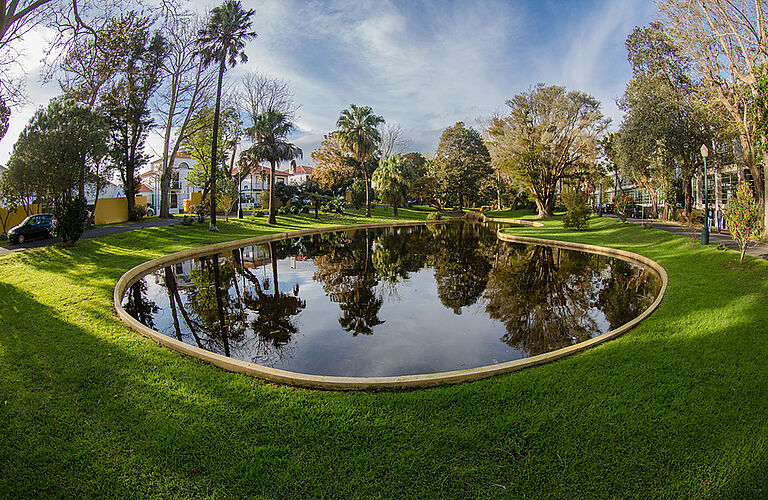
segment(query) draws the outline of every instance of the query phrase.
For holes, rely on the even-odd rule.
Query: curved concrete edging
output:
[[[543,223],[539,222],[521,219],[507,218],[495,218],[483,216],[483,221],[486,222],[504,223],[524,225],[528,226],[537,227],[542,227],[545,225]]]
[[[122,299],[129,287],[141,276],[175,262],[252,244],[256,244],[312,234],[348,230],[414,225],[425,225],[423,221],[409,223],[388,223],[330,227],[319,230],[315,229],[288,232],[238,240],[190,249],[160,257],[136,266],[124,274],[117,282],[113,296],[114,306],[120,319],[136,332],[178,352],[198,358],[225,370],[249,375],[271,382],[324,390],[356,390],[421,388],[476,380],[550,362],[583,350],[619,336],[634,327],[651,314],[659,305],[666,291],[668,280],[666,271],[660,264],[641,255],[626,251],[597,246],[509,235],[500,232],[496,235],[503,241],[542,245],[579,250],[615,257],[648,267],[657,273],[662,282],[658,296],[648,309],[631,321],[611,331],[581,343],[539,355],[498,364],[463,370],[427,374],[384,377],[346,377],[311,375],[276,369],[230,358],[182,342],[147,327],[128,314],[122,306]],[[446,223],[449,221],[440,221],[436,224]]]

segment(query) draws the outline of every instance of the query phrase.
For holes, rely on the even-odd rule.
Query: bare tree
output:
[[[406,135],[406,133],[400,124],[393,124],[385,123],[380,127],[381,141],[380,148],[382,158],[387,158],[393,155],[401,155],[407,152],[412,146],[412,141]]]
[[[758,94],[758,81],[768,64],[768,27],[766,23],[763,0],[660,0],[659,7],[668,33],[690,59],[703,82],[726,109],[732,123],[738,132],[743,152],[743,160],[753,176],[760,205],[763,206],[765,226],[768,227],[768,210],[765,210],[768,185],[768,155],[762,155],[762,169],[758,164],[756,149],[759,145],[768,146],[768,139],[761,136],[750,119],[750,104]]]
[[[191,118],[200,109],[208,103],[211,98],[216,75],[215,68],[204,66],[196,50],[195,41],[201,24],[199,20],[188,15],[180,15],[170,21],[164,29],[164,35],[169,43],[170,51],[162,68],[162,79],[166,82],[158,94],[155,104],[158,112],[162,114],[164,122],[162,131],[163,135],[162,165],[160,175],[161,197],[159,216],[164,219],[170,217],[170,189],[174,162],[183,141],[192,131],[188,130]]]
[[[242,89],[238,97],[238,106],[248,114],[255,124],[256,117],[269,110],[280,112],[290,121],[294,120],[298,107],[294,101],[294,94],[286,80],[272,77],[263,73],[253,72],[245,75],[242,79]]]

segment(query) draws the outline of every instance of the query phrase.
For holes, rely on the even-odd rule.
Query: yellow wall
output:
[[[117,223],[127,221],[128,217],[128,205],[127,200],[124,196],[119,198],[101,198],[99,199],[95,208],[94,219],[94,223],[97,225]]]
[[[103,198],[99,199],[95,209],[94,222],[97,225],[119,223],[128,221],[128,203],[125,197],[119,198]],[[146,207],[147,203],[146,196],[136,195],[135,200],[136,206],[142,206]]]
[[[127,200],[124,196],[120,198],[103,198],[99,199],[95,210],[95,224],[100,225],[124,222],[128,220],[128,215]],[[7,230],[21,223],[27,216],[23,208],[19,207],[15,212],[10,215],[6,224],[6,230]],[[137,206],[147,206],[147,196],[135,196]],[[29,205],[30,213],[35,214],[40,213],[40,205]],[[8,210],[0,207],[0,219],[5,220]],[[0,223],[0,233],[3,227]]]
[[[194,192],[190,194],[191,203],[191,207],[194,208],[194,206],[199,205],[202,201],[202,193],[196,192]]]
[[[19,207],[15,212],[11,213],[6,224],[6,230],[10,229],[21,223],[27,216],[27,215],[23,207]],[[31,214],[35,214],[40,213],[40,205],[32,204],[34,205],[28,205]],[[3,221],[8,215],[8,210],[4,208],[0,208],[0,217]],[[0,232],[2,232],[2,226],[0,223]]]

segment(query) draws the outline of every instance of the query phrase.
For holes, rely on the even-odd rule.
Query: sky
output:
[[[540,82],[587,92],[602,102],[602,112],[613,120],[612,130],[622,121],[615,100],[622,94],[631,74],[623,42],[634,27],[648,24],[656,15],[656,8],[651,0],[595,0],[573,1],[533,0],[242,0],[243,8],[254,9],[253,28],[259,36],[247,45],[248,62],[228,71],[224,78],[233,86],[248,72],[260,72],[289,81],[299,107],[295,121],[297,128],[290,139],[305,152],[301,164],[312,165],[310,153],[317,148],[324,134],[332,131],[341,111],[353,104],[369,106],[388,123],[400,125],[411,143],[411,150],[434,153],[443,130],[459,121],[479,129],[484,118],[505,110],[506,100]],[[0,164],[6,164],[18,135],[38,107],[43,106],[60,91],[56,80],[43,84],[40,77],[46,40],[53,34],[42,27],[29,34],[22,47],[30,104],[13,112],[9,130],[0,143]],[[218,4],[210,1],[190,0],[189,9],[202,13]],[[159,133],[150,135],[147,152],[156,156],[161,144]]]

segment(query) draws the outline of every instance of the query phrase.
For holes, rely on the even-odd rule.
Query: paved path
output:
[[[645,222],[652,222],[654,228],[660,229],[672,233],[695,239],[699,241],[701,238],[702,226],[689,226],[669,221],[636,219],[630,218],[626,221],[638,224]],[[723,242],[727,248],[740,251],[740,249],[737,244],[731,237],[730,233],[724,230],[719,234],[716,229],[710,232],[710,245],[716,245]],[[757,258],[768,259],[768,244],[764,243],[748,247],[746,254]]]
[[[89,238],[95,238],[144,228],[174,225],[180,223],[183,217],[177,217],[170,219],[152,219],[144,221],[97,227],[85,231],[81,237],[82,239]],[[52,245],[61,242],[61,238],[57,237],[28,241],[21,245],[0,246],[0,256],[13,252]]]

